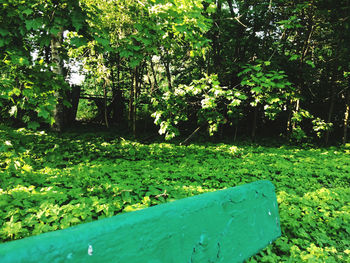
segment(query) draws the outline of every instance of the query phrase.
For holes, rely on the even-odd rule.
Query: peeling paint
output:
[[[87,252],[89,256],[92,256],[93,254],[93,248],[90,244],[88,247],[88,252]]]

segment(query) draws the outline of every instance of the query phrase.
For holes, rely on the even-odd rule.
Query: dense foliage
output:
[[[349,258],[350,234],[350,166],[349,161],[350,149],[348,145],[342,147],[314,148],[309,145],[302,147],[274,145],[261,146],[249,143],[232,144],[226,143],[201,143],[185,146],[159,142],[143,143],[117,136],[112,133],[101,133],[97,136],[93,133],[68,133],[63,135],[41,132],[32,132],[24,129],[14,130],[2,126],[0,133],[1,144],[0,153],[0,240],[4,242],[59,229],[86,222],[190,196],[264,179],[271,180],[276,187],[283,236],[254,258],[250,262],[345,262]]]
[[[254,141],[256,135],[273,134],[299,141],[321,138],[327,145],[330,140],[346,143],[350,112],[350,82],[349,77],[350,37],[349,0],[284,1],[180,0],[85,0],[63,1],[50,0],[34,1],[2,0],[0,10],[1,15],[0,66],[1,73],[0,84],[0,120],[35,129],[46,122],[60,131],[74,122],[77,115],[84,119],[89,118],[107,125],[127,126],[134,135],[141,132],[143,122],[151,122],[151,115],[166,138],[170,139],[179,134],[188,135],[199,126],[211,135],[226,133],[234,137],[238,134],[249,134]],[[72,84],[74,77],[84,76],[85,80],[77,86]],[[208,79],[216,75],[213,87]],[[178,115],[171,113],[172,109],[179,110]]]

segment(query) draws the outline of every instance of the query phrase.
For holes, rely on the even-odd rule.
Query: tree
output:
[[[79,1],[64,1],[46,0],[41,2],[35,1],[6,1],[2,6],[2,35],[6,36],[6,40],[0,43],[2,51],[2,77],[1,82],[3,86],[2,93],[3,104],[11,108],[10,114],[27,123],[32,129],[39,125],[35,118],[43,120],[54,126],[56,130],[61,131],[65,123],[64,109],[69,106],[66,96],[69,86],[66,80],[66,70],[63,63],[67,60],[68,47],[64,37],[64,33],[70,31],[86,33],[87,27],[87,15]]]
[[[349,71],[349,0],[343,0],[332,3],[324,0],[316,1],[194,0],[190,1],[174,0],[143,0],[139,1],[123,0],[28,1],[24,4],[15,0],[5,2],[1,9],[3,27],[0,31],[1,71],[0,90],[1,115],[3,119],[21,120],[34,129],[44,120],[60,131],[65,127],[65,120],[72,120],[79,100],[80,88],[71,88],[67,82],[70,61],[78,61],[86,77],[82,87],[84,93],[92,97],[100,109],[97,118],[107,126],[114,124],[126,124],[135,136],[141,119],[148,119],[152,113],[161,132],[169,138],[179,133],[197,131],[199,127],[207,127],[210,134],[217,132],[231,132],[235,138],[238,131],[242,134],[250,133],[252,138],[264,133],[285,134],[287,138],[299,141],[308,140],[311,136],[324,139],[326,144],[337,134],[342,134],[343,141],[347,141],[348,117],[348,81],[346,75]],[[177,115],[171,109],[177,109]]]

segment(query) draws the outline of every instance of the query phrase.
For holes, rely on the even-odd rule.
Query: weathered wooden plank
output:
[[[259,181],[250,184],[196,196],[153,207],[138,211],[132,212],[66,229],[6,243],[0,245],[0,262],[5,263],[28,262],[102,262],[135,263],[168,263],[241,262],[253,255],[281,235],[277,203],[273,185],[267,181]]]

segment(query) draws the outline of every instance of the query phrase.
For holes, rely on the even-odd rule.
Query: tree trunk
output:
[[[104,98],[97,97],[93,97],[92,99],[94,102],[97,108],[97,112],[98,111],[94,119],[94,121],[101,122],[103,123],[104,122],[104,118],[105,106]]]
[[[158,85],[155,71],[154,66],[152,59],[152,57],[150,61],[151,69],[154,81],[154,89],[151,90],[151,92],[152,94],[154,90],[157,89],[158,89]]]
[[[44,48],[44,52],[45,62],[48,64],[50,64],[51,60],[50,62],[51,50],[50,46],[45,46]]]
[[[343,144],[346,144],[347,140],[347,133],[349,124],[350,106],[350,79],[349,77],[348,83],[348,87],[347,92],[345,106],[346,104],[344,118],[343,137],[342,140]]]
[[[168,52],[167,53],[167,57],[163,59],[163,63],[165,68],[166,74],[168,85],[169,90],[172,90],[172,82],[170,68],[170,64]]]
[[[60,50],[63,39],[63,31],[61,31],[57,34],[51,36],[51,59],[53,63],[52,70],[52,72],[59,76],[65,77],[64,76],[63,65],[63,61],[60,55]],[[55,95],[57,102],[57,103],[54,110],[53,111],[53,115],[55,122],[52,126],[52,129],[56,131],[60,132],[63,130],[64,126],[64,104],[63,106],[64,92],[60,89],[55,91]]]
[[[235,127],[235,129],[233,141],[235,142],[237,137],[238,127],[238,121]]]
[[[332,80],[331,87],[331,99],[329,109],[327,121],[327,123],[329,123],[333,120],[332,119],[334,108],[335,100],[336,96],[335,92],[335,88],[334,86],[335,84]],[[326,132],[325,144],[328,145],[330,133],[330,131],[328,128]]]
[[[154,84],[151,79],[150,76],[149,71],[147,71],[148,86],[150,87],[149,92],[152,93],[153,92],[155,88],[154,89]]]
[[[229,4],[229,9],[232,17],[235,17],[236,16],[234,10],[232,0],[227,0],[228,6]]]
[[[220,41],[221,35],[220,37],[221,18],[222,20],[221,12],[222,4],[221,0],[218,0],[216,4],[217,4],[216,12],[213,18],[215,18],[213,20],[214,24],[218,27],[213,27],[214,32],[213,30],[212,48],[213,54],[212,52],[213,58],[213,69],[208,71],[217,73],[220,76],[219,72],[221,72],[221,62],[222,58],[221,53],[221,45]]]
[[[81,87],[77,85],[73,85],[69,94],[69,100],[71,104],[71,107],[67,109],[66,110],[66,120],[67,120],[66,124],[69,125],[73,124],[76,119],[76,115],[77,113],[80,95],[81,89]]]
[[[287,117],[286,134],[286,135],[289,140],[291,133],[292,135],[292,119],[293,111],[292,102],[290,101],[288,101],[287,106]]]
[[[129,126],[132,130],[134,136],[136,136],[136,104],[138,88],[138,67],[135,67],[132,74],[133,78],[132,85],[130,89],[129,108],[128,116]]]
[[[104,97],[104,118],[105,124],[107,128],[109,127],[108,116],[107,101],[107,83],[105,80],[103,85]]]
[[[253,122],[252,125],[251,138],[253,142],[255,141],[256,133],[257,120],[258,114],[258,105],[255,107],[254,108]]]
[[[109,107],[112,114],[112,122],[116,122],[115,119],[116,98],[117,94],[117,90],[115,80],[115,76],[113,68],[113,64],[110,65],[111,73],[111,81],[112,95],[112,99],[111,103]]]
[[[112,112],[112,119],[114,123],[119,123],[122,121],[123,111],[122,92],[121,88],[120,73],[120,57],[118,53],[117,58],[117,65],[116,80],[115,77],[115,73],[113,69],[113,65],[111,65],[111,70],[112,90],[112,100],[110,105],[110,109]]]
[[[139,76],[138,68],[136,68],[135,71],[134,89],[133,96],[134,94],[133,105],[133,119],[132,124],[133,124],[132,128],[133,132],[133,136],[136,137],[136,128],[137,110],[137,103],[139,79],[138,74]]]
[[[296,103],[295,104],[295,109],[294,113],[298,113],[300,109],[300,99],[297,99]],[[295,131],[296,125],[297,123],[294,121],[293,120],[292,125],[291,131],[292,133],[294,129]]]
[[[132,84],[130,88],[129,98],[129,102],[128,117],[129,128],[132,128],[133,126],[132,122],[133,118],[133,114],[134,98],[134,86],[136,75],[136,68],[135,68],[132,73]]]

